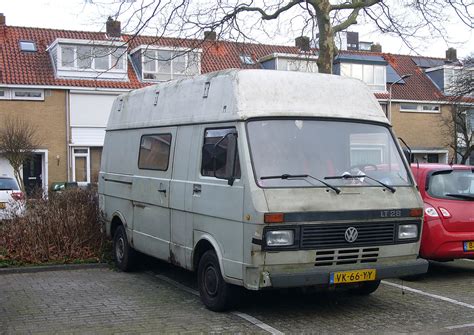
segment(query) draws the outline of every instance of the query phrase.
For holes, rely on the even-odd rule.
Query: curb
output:
[[[8,268],[0,268],[0,275],[26,273],[32,273],[52,271],[77,270],[85,269],[104,268],[108,268],[110,264],[106,263],[89,263],[87,264],[59,264],[55,265],[35,266],[16,267]]]

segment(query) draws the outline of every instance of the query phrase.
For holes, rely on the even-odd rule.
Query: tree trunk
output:
[[[21,169],[16,167],[14,167],[14,173],[15,179],[16,179],[21,191],[26,194],[24,183],[21,173]]]
[[[319,31],[319,54],[317,63],[318,65],[318,71],[321,73],[332,74],[332,70],[333,62],[335,56],[336,50],[334,39],[334,33],[332,29],[331,19],[329,14],[330,12],[330,5],[329,1],[322,1],[319,5],[316,13]]]

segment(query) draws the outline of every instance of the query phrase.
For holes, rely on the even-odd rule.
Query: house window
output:
[[[144,169],[166,171],[168,168],[170,152],[172,134],[153,134],[151,135],[143,135],[141,139],[140,146],[138,164],[139,169]]]
[[[44,90],[37,90],[21,89],[17,89],[12,91],[12,99],[15,100],[39,100],[43,101],[44,99]]]
[[[10,90],[2,88],[0,88],[0,100],[5,100],[10,99]]]
[[[386,66],[378,65],[365,64],[345,63],[341,63],[341,75],[358,79],[364,81],[373,91],[382,92],[386,92]]]
[[[149,49],[143,52],[143,80],[162,81],[183,78],[183,77],[195,75],[200,73],[200,54],[197,52],[184,50],[180,51],[164,50],[153,50]]]
[[[72,163],[73,177],[73,181],[77,182],[80,185],[87,185],[90,181],[90,163],[89,148],[73,148],[73,159]]]
[[[400,104],[400,111],[403,112],[428,113],[439,113],[440,111],[440,105],[432,104],[417,104],[404,103]]]
[[[60,63],[63,68],[86,70],[94,70],[99,72],[113,70],[118,70],[123,71],[125,68],[126,57],[124,56],[126,52],[125,48],[85,45],[60,45]]]
[[[20,50],[22,51],[29,52],[33,52],[37,51],[36,45],[35,42],[31,41],[19,41]]]

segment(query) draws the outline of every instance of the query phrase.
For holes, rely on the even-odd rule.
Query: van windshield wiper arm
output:
[[[340,189],[334,186],[333,186],[326,182],[308,174],[284,174],[280,175],[266,176],[260,177],[261,180],[270,179],[289,179],[306,178],[310,178],[315,180],[321,183],[336,192],[336,194],[338,194],[342,191]]]
[[[366,178],[376,182],[377,183],[389,190],[393,193],[395,193],[396,189],[395,188],[380,181],[369,176],[365,175],[351,175],[346,173],[340,176],[332,176],[324,177],[324,179],[353,179]]]
[[[454,194],[448,193],[444,195],[446,196],[455,197],[463,199],[472,200],[474,200],[474,195],[464,194]]]

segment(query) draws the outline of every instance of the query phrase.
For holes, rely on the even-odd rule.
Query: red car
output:
[[[474,166],[437,164],[412,164],[411,167],[422,197],[424,201],[424,219],[423,232],[421,240],[420,256],[429,260],[445,261],[460,258],[469,258],[474,259]]]

